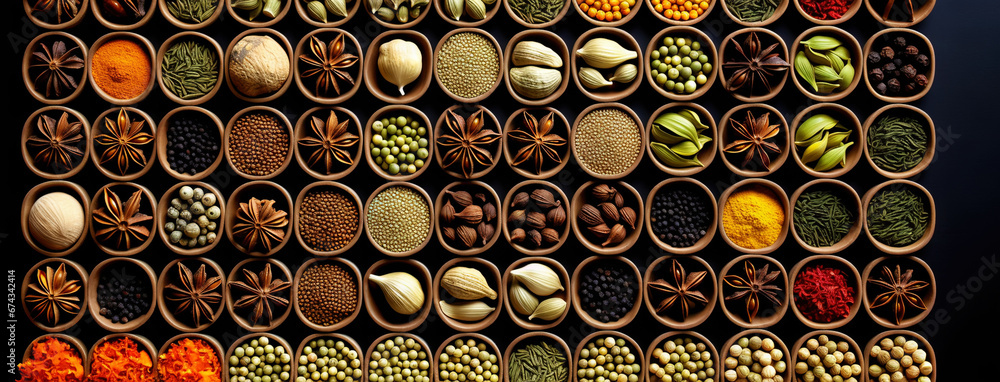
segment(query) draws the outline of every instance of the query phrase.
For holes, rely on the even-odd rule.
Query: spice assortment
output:
[[[678,95],[691,94],[706,85],[713,72],[715,60],[702,48],[703,41],[699,37],[683,34],[669,34],[662,38],[662,43],[649,52],[651,77],[662,90]]]
[[[936,369],[930,354],[920,342],[912,337],[901,335],[884,337],[869,349],[869,368],[868,372],[871,379],[881,381],[887,380],[894,381],[919,382],[932,381]]]
[[[776,340],[765,334],[738,338],[727,351],[727,356],[723,363],[724,377],[726,381],[731,382],[744,379],[779,382],[784,381],[787,365],[783,359],[785,355],[782,349],[784,345],[778,345]]]
[[[821,334],[813,338],[809,338],[797,352],[796,356],[797,360],[794,367],[796,377],[804,381],[814,381],[833,380],[836,376],[845,381],[861,381],[863,371],[860,358],[864,354],[856,354],[850,343],[844,340],[836,341],[827,334]]]
[[[529,185],[514,194],[505,210],[507,213],[505,229],[510,242],[529,249],[539,249],[552,247],[558,244],[567,228],[567,213],[562,199],[557,199],[556,195],[545,186],[539,185]]]

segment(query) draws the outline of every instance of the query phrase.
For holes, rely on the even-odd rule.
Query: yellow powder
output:
[[[767,247],[775,243],[778,238],[785,219],[785,214],[781,202],[777,199],[772,191],[760,185],[750,185],[737,190],[730,195],[724,206],[722,219],[725,233],[732,242],[741,247],[749,249],[758,249]]]

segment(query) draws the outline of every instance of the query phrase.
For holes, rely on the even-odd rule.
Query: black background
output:
[[[994,92],[998,62],[995,25],[1000,8],[993,1],[978,0],[961,2],[939,1],[931,16],[913,28],[925,34],[935,46],[937,71],[931,92],[913,104],[929,112],[937,127],[937,156],[929,168],[914,179],[930,190],[937,204],[937,227],[931,244],[915,254],[929,263],[936,274],[938,293],[932,311],[922,323],[910,328],[926,336],[937,352],[939,377],[945,380],[985,375],[992,365],[987,358],[999,338],[994,323],[998,290],[995,235],[1000,204],[995,194],[999,185],[992,146],[1000,140],[995,117]],[[28,22],[19,3],[9,2],[5,14],[7,45],[3,50],[7,69],[5,79],[5,120],[1,167],[11,181],[5,188],[6,207],[0,220],[0,252],[8,270],[15,270],[17,290],[31,265],[46,258],[26,246],[19,222],[21,199],[30,188],[44,180],[30,173],[20,156],[19,136],[26,117],[42,105],[28,94],[18,71],[27,41],[44,30]],[[643,78],[638,91],[621,101],[632,108],[644,123],[655,109],[668,102]],[[634,19],[620,28],[632,34],[644,50],[651,37],[665,27],[643,3]],[[718,347],[740,330],[717,307],[708,321],[693,329],[705,335]],[[655,336],[670,329],[655,321],[645,308],[623,331],[635,338],[644,351]],[[725,36],[741,27],[728,19],[720,3],[697,27],[707,33],[718,47]],[[789,80],[777,98],[770,101],[790,123],[798,111],[812,104]],[[304,111],[315,106],[293,84],[285,96],[266,104],[283,111],[293,124]],[[365,200],[383,181],[363,162],[343,180]],[[644,157],[641,166],[624,179],[645,196],[656,183],[668,177]],[[352,336],[364,348],[386,331],[373,323],[364,310],[356,320],[339,332]],[[740,102],[729,96],[717,81],[709,92],[695,101],[708,109],[716,120]],[[843,101],[863,121],[884,103],[871,95],[863,82]],[[716,158],[709,168],[695,176],[719,196],[725,187],[739,180]],[[772,26],[789,47],[799,33],[812,26],[792,7]],[[14,350],[19,360],[27,344],[41,333],[26,317],[19,300],[14,303],[16,313]],[[810,179],[790,158],[778,171],[766,177],[780,184],[789,195]],[[434,83],[424,97],[413,105],[427,114],[432,123],[453,103]],[[509,37],[523,29],[502,9],[481,28],[491,33],[504,48]],[[226,121],[250,103],[239,100],[224,88],[204,106]],[[882,330],[863,310],[841,330],[863,345]],[[864,161],[841,178],[861,194],[884,180]],[[863,7],[856,16],[842,25],[862,44],[882,27]],[[202,31],[215,39],[224,49],[235,35],[247,29],[224,12],[221,19]],[[151,40],[155,48],[180,29],[167,23],[158,8],[151,22],[135,31]],[[841,255],[861,270],[881,254],[863,235]],[[527,331],[516,326],[505,311],[491,328],[482,331],[504,349],[513,338]],[[66,105],[84,114],[90,121],[113,106],[100,100],[88,84],[82,96]],[[571,48],[578,35],[593,26],[572,10],[553,28]],[[342,28],[353,34],[366,49],[372,37],[383,30],[361,11]],[[592,104],[571,82],[565,95],[553,103],[572,122],[583,108]],[[565,322],[549,331],[566,339],[572,348],[592,330],[571,311]],[[789,311],[771,330],[789,346],[810,330]],[[724,264],[739,254],[716,236],[709,247],[697,254],[719,272]],[[374,262],[385,257],[364,237],[344,256],[364,271]],[[285,34],[293,46],[314,27],[302,21],[293,8],[274,28]],[[483,103],[502,123],[518,106],[503,85]],[[383,103],[362,88],[354,98],[340,105],[352,110],[363,123]],[[159,313],[137,331],[158,346],[180,332],[168,326]],[[285,172],[273,178],[293,196],[313,180],[293,161]],[[502,197],[520,178],[503,162],[483,179]],[[590,178],[573,161],[553,180],[568,196]],[[434,348],[454,332],[432,313],[425,325],[415,331]],[[445,184],[454,181],[435,164],[413,182],[435,197]],[[138,257],[159,272],[168,262],[178,257],[158,239]],[[645,233],[626,256],[643,269],[661,254]],[[589,253],[573,236],[554,256],[571,272]],[[243,332],[226,313],[205,332],[219,339],[226,348]],[[158,120],[175,107],[157,87],[149,97],[135,106]],[[150,188],[157,198],[176,182],[156,163],[152,171],[135,181]],[[415,28],[426,35],[434,46],[452,27],[433,11]],[[452,256],[435,239],[415,257],[434,272]],[[227,270],[246,257],[224,238],[208,255]],[[503,270],[521,255],[502,239],[482,256]],[[99,25],[90,9],[83,23],[68,30],[89,45],[109,30]],[[81,184],[91,195],[111,180],[101,175],[91,161],[81,173],[67,180]],[[108,257],[88,238],[80,249],[67,257],[89,269]],[[293,313],[275,332],[295,346],[311,332]],[[788,269],[808,254],[790,238],[772,255]],[[217,173],[204,180],[219,187],[226,197],[245,180],[226,171],[225,162]],[[294,270],[310,256],[293,240],[274,256]],[[78,336],[88,346],[106,333],[88,317],[66,332]],[[4,379],[14,379],[4,370]]]

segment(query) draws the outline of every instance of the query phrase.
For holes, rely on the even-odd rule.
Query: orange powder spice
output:
[[[91,71],[94,83],[103,91],[113,98],[126,100],[138,97],[146,88],[151,80],[151,61],[149,55],[142,45],[131,39],[117,39],[106,42],[94,52]]]

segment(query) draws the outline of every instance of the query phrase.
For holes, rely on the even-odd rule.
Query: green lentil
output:
[[[602,175],[615,175],[624,173],[637,159],[642,149],[640,128],[633,118],[623,110],[616,108],[599,108],[590,112],[582,118],[577,129],[573,131],[576,156],[582,167]]]
[[[244,343],[234,350],[229,362],[230,382],[290,381],[291,356],[282,345],[270,345],[270,337],[262,336]]]
[[[664,342],[662,346],[656,348],[652,354],[653,361],[649,368],[651,382],[669,382],[683,380],[694,382],[714,381],[715,373],[714,361],[706,344],[689,337],[679,338]]]
[[[456,33],[448,38],[442,46],[436,62],[436,73],[444,89],[462,98],[475,98],[488,92],[499,79],[499,55],[496,48],[491,41],[481,34],[472,32]]]
[[[441,381],[478,382],[498,382],[500,378],[500,365],[496,354],[492,354],[487,344],[471,339],[456,339],[453,345],[448,345],[439,357],[439,372]]]
[[[366,219],[367,228],[375,244],[390,252],[405,252],[413,249],[420,245],[429,235],[430,223],[430,208],[424,197],[418,192],[410,187],[400,186],[395,186],[387,188],[374,197],[368,207]]]
[[[398,382],[402,381],[409,382],[430,382],[429,372],[430,365],[426,351],[418,341],[409,337],[397,336],[377,344],[370,357],[368,382]]]
[[[344,341],[332,338],[311,340],[303,349],[299,357],[297,382],[319,381],[338,382],[348,382],[361,381],[363,374],[361,367],[362,361],[356,349]]]
[[[373,131],[372,137],[369,147],[372,157],[377,165],[384,171],[391,175],[396,175],[402,172],[412,174],[423,167],[429,155],[428,146],[427,127],[422,125],[418,119],[412,116],[402,116],[383,118],[374,122],[370,127]]]

